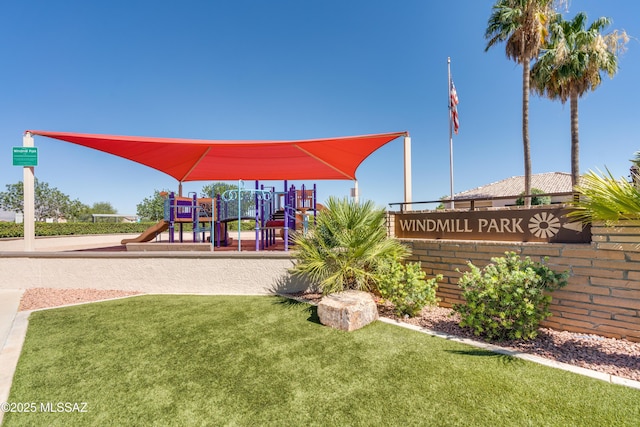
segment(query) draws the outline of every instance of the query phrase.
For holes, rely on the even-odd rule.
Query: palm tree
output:
[[[293,274],[307,278],[325,294],[351,289],[370,291],[375,290],[379,275],[379,268],[387,261],[404,259],[410,254],[409,249],[395,239],[387,237],[386,220],[386,213],[384,209],[376,208],[372,201],[356,202],[352,200],[330,197],[326,205],[327,209],[319,212],[316,225],[307,234],[295,233],[296,250],[294,254],[296,261],[292,270]]]
[[[603,17],[596,20],[587,28],[587,15],[581,11],[570,21],[565,21],[560,14],[556,14],[551,20],[549,42],[531,72],[534,92],[552,99],[559,99],[564,104],[569,98],[571,121],[571,164],[572,186],[577,186],[579,178],[579,137],[578,114],[578,99],[589,90],[593,91],[601,84],[603,72],[612,78],[618,70],[618,56],[623,50],[628,38],[625,32],[614,31],[605,35],[600,32],[612,22],[609,18]]]
[[[508,58],[523,66],[522,105],[522,136],[524,152],[524,158],[525,194],[530,194],[531,188],[531,166],[530,143],[528,124],[530,81],[530,66],[531,60],[537,58],[547,33],[546,24],[553,10],[554,0],[498,0],[493,7],[493,11],[488,21],[485,37],[488,41],[485,51],[500,42],[506,42],[505,51]],[[525,204],[528,208],[531,203],[529,198],[526,198]]]

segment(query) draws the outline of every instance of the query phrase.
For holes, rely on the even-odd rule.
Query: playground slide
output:
[[[127,239],[123,239],[120,243],[124,245],[128,243],[132,243],[147,242],[155,238],[159,234],[165,231],[169,228],[169,221],[161,220],[156,224],[150,227],[146,230],[139,236],[135,238]]]

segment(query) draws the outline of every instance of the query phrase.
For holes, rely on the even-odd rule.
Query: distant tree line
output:
[[[77,199],[73,200],[57,188],[51,186],[47,183],[36,179],[34,187],[35,219],[38,223],[47,221],[58,222],[62,220],[69,222],[89,222],[94,221],[93,215],[102,214],[117,214],[117,211],[110,202],[103,201],[94,203],[90,206],[81,202]],[[158,221],[164,217],[164,202],[170,190],[159,190],[155,189],[152,195],[142,200],[136,207],[138,217],[143,221]],[[24,213],[24,186],[22,181],[6,185],[6,191],[0,193],[0,209],[10,212]],[[222,182],[204,185],[199,197],[210,197],[223,193],[228,190],[235,190],[239,186]],[[106,218],[96,218],[96,222],[106,221]]]
[[[152,195],[146,198],[136,206],[137,210],[137,215],[144,221],[160,221],[164,216],[164,203],[170,191],[166,189],[160,190],[155,189]],[[234,184],[230,184],[222,182],[215,182],[215,183],[204,185],[198,197],[213,197],[224,194],[227,190],[237,190],[238,186]]]
[[[34,207],[35,221],[42,222],[49,220],[56,222],[63,220],[70,222],[88,222],[93,220],[93,214],[116,214],[117,212],[109,202],[96,202],[91,206],[84,204],[77,199],[73,200],[67,195],[55,187],[51,187],[48,183],[40,181],[36,179],[34,185]],[[22,181],[17,183],[6,185],[6,191],[0,193],[0,208],[6,211],[20,213],[24,213],[24,186]]]

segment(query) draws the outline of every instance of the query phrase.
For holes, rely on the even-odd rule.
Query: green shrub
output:
[[[251,220],[242,220],[241,223],[241,231],[254,231],[255,229],[255,221]],[[229,221],[228,224],[228,230],[231,231],[237,231],[238,229],[238,222],[237,220],[235,221]]]
[[[438,275],[434,278],[425,281],[426,274],[421,268],[420,263],[409,263],[403,264],[395,260],[393,260],[382,265],[379,271],[379,278],[377,284],[377,288],[381,297],[389,301],[394,305],[396,313],[400,316],[406,315],[412,317],[418,315],[425,305],[435,305],[437,302],[436,294],[437,282],[442,279],[443,275]]]
[[[76,235],[100,234],[141,233],[154,223],[150,222],[144,223],[90,223],[86,222],[68,223],[55,223],[35,222],[35,236],[53,236]],[[0,238],[18,238],[23,237],[24,225],[21,223],[0,222]]]
[[[11,222],[0,222],[0,238],[14,238],[23,237],[24,225],[19,223],[18,224]]]
[[[156,223],[152,221],[148,222],[137,222],[133,223],[121,222],[117,223],[109,222],[77,222],[57,223],[35,222],[35,236],[58,236],[81,235],[120,234],[132,234],[141,233]],[[0,238],[19,238],[23,237],[24,226],[22,223],[4,222],[0,222]],[[255,221],[242,221],[242,231],[248,230],[253,231],[255,228]],[[183,223],[183,232],[191,232],[193,228],[191,223]],[[229,230],[237,230],[237,221],[229,223]],[[179,224],[176,224],[176,230],[179,229]]]
[[[506,252],[504,257],[492,258],[492,262],[481,270],[471,263],[467,264],[471,270],[464,273],[458,283],[462,291],[462,295],[466,303],[462,304],[454,304],[453,309],[461,315],[460,326],[473,329],[474,334],[490,339],[502,340],[507,339],[519,339],[528,340],[536,337],[540,322],[552,315],[548,309],[552,297],[547,293],[567,285],[568,272],[557,274],[542,263],[534,263],[528,256],[523,260],[513,252]]]
[[[531,197],[531,205],[547,205],[551,204],[551,196],[540,196],[540,194],[545,194],[545,192],[534,187],[531,191],[531,195],[539,195],[537,196]],[[519,197],[516,201],[516,205],[520,206],[524,206],[524,197]],[[521,196],[525,195],[523,191],[520,195]]]

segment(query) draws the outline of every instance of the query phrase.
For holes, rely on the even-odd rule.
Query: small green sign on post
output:
[[[13,166],[19,166],[32,167],[38,165],[38,151],[37,147],[13,147]]]

